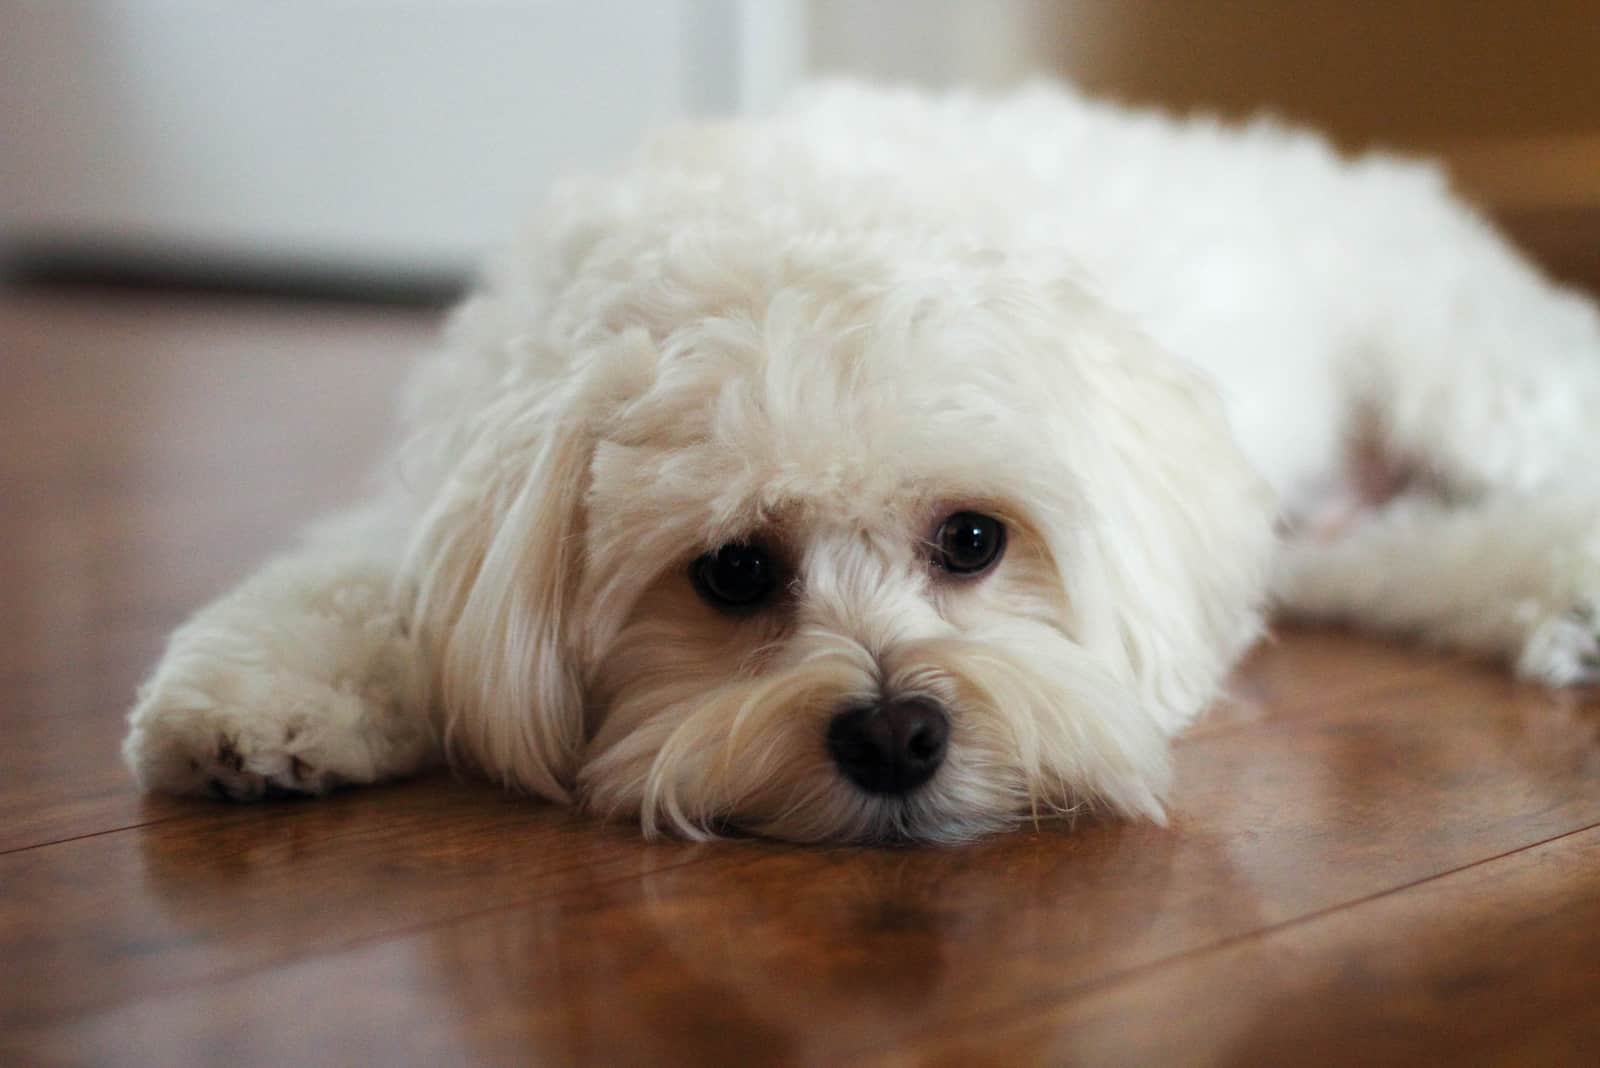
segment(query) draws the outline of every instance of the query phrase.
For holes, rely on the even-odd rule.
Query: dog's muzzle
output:
[[[836,765],[847,778],[868,792],[885,795],[904,795],[929,781],[944,760],[949,733],[949,716],[938,704],[921,697],[847,706],[833,717],[827,733],[827,747]]]

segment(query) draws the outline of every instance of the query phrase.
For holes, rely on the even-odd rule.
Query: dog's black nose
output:
[[[827,735],[828,750],[836,764],[849,779],[868,792],[891,795],[907,793],[925,783],[936,772],[944,759],[949,732],[949,717],[939,705],[926,699],[913,698],[845,707],[832,718]]]

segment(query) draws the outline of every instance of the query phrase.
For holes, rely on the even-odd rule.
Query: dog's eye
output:
[[[937,532],[934,564],[943,570],[956,574],[974,574],[988,569],[999,559],[1004,549],[1006,539],[1004,526],[996,518],[975,512],[958,512],[946,518]]]
[[[756,605],[770,593],[774,585],[774,569],[768,553],[761,546],[746,544],[730,544],[698,558],[691,567],[691,577],[697,590],[704,599],[717,607],[746,608]]]

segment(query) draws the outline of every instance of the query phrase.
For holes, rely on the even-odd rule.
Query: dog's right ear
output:
[[[503,397],[478,414],[470,444],[418,525],[402,575],[412,606],[411,620],[430,659],[446,752],[506,785],[558,801],[567,801],[584,741],[581,673],[573,638],[577,626],[573,601],[582,572],[583,508],[593,451],[593,431],[583,418],[584,406],[547,395],[530,408],[527,397]]]

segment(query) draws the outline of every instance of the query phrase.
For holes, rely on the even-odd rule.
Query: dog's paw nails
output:
[[[195,778],[203,780],[203,793],[219,800],[250,802],[266,799],[321,794],[332,788],[331,776],[326,776],[301,756],[288,753],[283,745],[265,745],[219,734],[212,755],[189,759],[190,769]]]
[[[191,754],[185,762],[188,788],[170,780],[162,785],[173,792],[188,793],[202,793],[215,799],[233,801],[254,801],[264,794],[264,781],[262,776],[247,768],[245,754],[236,740],[228,735],[218,733],[211,749]]]
[[[233,742],[225,736],[219,739],[215,757],[216,763],[236,773],[244,773],[244,759]]]
[[[1525,678],[1551,686],[1580,686],[1600,683],[1600,607],[1594,600],[1585,600],[1563,613],[1547,619],[1534,628],[1523,648],[1517,664],[1518,673]]]
[[[290,756],[285,767],[270,777],[268,781],[269,796],[321,796],[344,784],[344,778],[335,772],[324,770],[302,756],[297,754]]]
[[[346,778],[324,768],[320,757],[295,745],[301,732],[292,728],[282,732],[214,725],[209,731],[186,717],[149,720],[134,728],[124,750],[144,787],[169,793],[208,796],[222,801],[249,802],[272,798],[322,795],[342,784]]]

